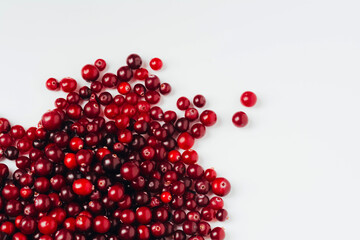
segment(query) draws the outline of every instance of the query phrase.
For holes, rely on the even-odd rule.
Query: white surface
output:
[[[214,166],[220,175],[228,177],[233,187],[232,193],[225,200],[231,219],[220,226],[226,226],[227,240],[317,240],[360,239],[360,163],[359,150],[360,120],[359,108],[360,98],[360,60],[359,1],[303,1],[177,1],[65,1],[0,1],[0,115],[28,127],[36,124],[43,112],[51,108],[56,97],[65,94],[48,92],[43,84],[48,77],[72,76],[80,80],[80,68],[100,57],[106,59],[112,72],[124,64],[127,54],[137,52],[147,61],[156,56],[164,60],[166,67],[158,74],[162,80],[172,84],[174,91],[167,101],[171,102],[167,107],[174,108],[177,97],[184,95],[192,97],[197,93],[203,93],[209,102],[206,107],[217,111],[219,119],[217,126],[209,129],[206,138],[196,144],[203,166]],[[245,90],[252,90],[258,95],[259,101],[255,108],[247,109],[240,104],[239,97]],[[236,129],[231,122],[232,113],[245,109],[251,122],[245,129]]]

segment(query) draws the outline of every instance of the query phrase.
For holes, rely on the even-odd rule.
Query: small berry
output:
[[[160,70],[162,68],[163,64],[161,59],[157,58],[153,58],[152,60],[151,58],[150,64],[149,64],[152,69],[155,70]]]
[[[94,63],[95,67],[97,67],[99,71],[103,71],[106,67],[106,63],[105,60],[101,59],[97,59]]]
[[[242,94],[240,99],[242,104],[247,107],[251,107],[255,105],[257,101],[257,97],[254,93],[250,91],[247,91]]]
[[[245,127],[248,123],[248,119],[247,114],[241,111],[237,112],[233,115],[232,121],[235,126],[241,128],[241,127]]]
[[[52,91],[58,90],[59,88],[59,82],[54,78],[50,78],[46,81],[46,85],[47,89],[48,89]]]

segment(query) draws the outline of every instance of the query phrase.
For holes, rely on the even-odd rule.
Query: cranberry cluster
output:
[[[230,183],[224,178],[218,177],[214,169],[204,170],[198,163],[198,153],[192,149],[195,140],[204,136],[207,127],[214,125],[217,119],[215,113],[210,110],[202,111],[199,115],[198,108],[204,107],[206,100],[202,95],[194,96],[192,108],[189,98],[184,97],[178,98],[177,107],[184,112],[184,117],[178,117],[175,111],[164,111],[158,106],[161,96],[171,92],[171,86],[167,83],[161,83],[157,76],[148,74],[148,70],[141,68],[142,60],[137,54],[131,54],[127,59],[127,65],[120,67],[116,74],[110,73],[100,74],[106,67],[106,62],[100,59],[83,67],[81,72],[84,80],[90,83],[90,87],[85,86],[78,88],[77,81],[71,78],[64,78],[59,82],[51,77],[45,84],[50,91],[60,89],[67,93],[66,99],[58,98],[55,102],[55,109],[44,114],[37,128],[33,127],[26,130],[20,125],[11,126],[8,120],[0,117],[0,156],[16,162],[17,170],[11,175],[7,166],[0,162],[0,239],[27,240],[145,240],[149,239],[200,240],[209,237],[213,240],[221,240],[225,238],[224,228],[216,227],[212,229],[209,222],[215,220],[223,221],[227,219],[227,215],[222,197],[230,192]],[[162,63],[159,58],[151,60],[150,67],[156,70],[161,69]],[[114,96],[105,89],[116,88],[120,94]]]

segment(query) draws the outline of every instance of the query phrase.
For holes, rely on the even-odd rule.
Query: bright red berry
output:
[[[242,94],[240,99],[242,104],[247,107],[251,107],[255,105],[257,101],[257,97],[254,93],[250,91],[247,91]]]

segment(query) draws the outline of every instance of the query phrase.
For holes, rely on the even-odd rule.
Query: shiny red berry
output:
[[[50,78],[46,81],[46,85],[47,89],[48,89],[52,91],[58,90],[59,88],[59,82],[54,78]]]
[[[246,113],[241,111],[240,111],[238,112],[237,112],[233,115],[232,120],[232,121],[235,126],[240,128],[241,127],[245,127],[248,123],[248,118]]]
[[[160,70],[162,68],[163,64],[162,60],[158,58],[153,58],[152,60],[151,58],[150,64],[149,64],[152,69],[155,70]]]
[[[240,99],[242,104],[247,107],[251,107],[255,105],[257,101],[257,97],[254,93],[250,91],[247,91],[242,94]]]
[[[83,79],[89,82],[92,82],[97,80],[99,76],[99,72],[98,68],[93,65],[89,64],[87,64],[82,68],[81,72]]]

